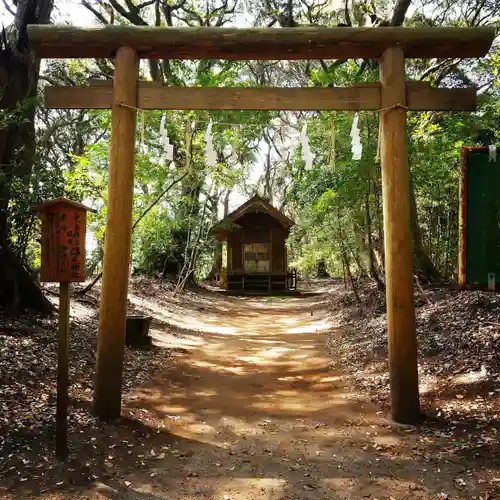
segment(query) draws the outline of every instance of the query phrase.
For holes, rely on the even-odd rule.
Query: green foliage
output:
[[[132,239],[132,262],[134,271],[146,274],[188,274],[194,269],[200,277],[212,271],[215,252],[209,229],[219,218],[227,195],[263,193],[297,221],[288,242],[291,263],[302,272],[314,274],[320,261],[325,261],[331,273],[384,278],[381,169],[377,161],[378,135],[378,115],[365,112],[359,113],[363,155],[360,161],[352,161],[351,140],[352,113],[338,112],[307,113],[218,111],[208,112],[196,111],[138,112],[133,217],[137,222]],[[408,113],[408,139],[412,186],[417,210],[414,228],[419,228],[422,249],[443,277],[454,277],[458,234],[458,163],[460,146],[482,144],[500,139],[500,106],[499,93],[500,54],[497,48],[483,61],[407,61],[408,77],[453,86],[477,84],[481,91],[476,114]],[[92,205],[99,211],[88,220],[96,244],[89,254],[90,265],[97,268],[102,257],[107,203],[108,158],[111,130],[111,111],[50,111],[37,109],[37,151],[30,177],[12,180],[12,198],[9,205],[10,238],[17,250],[35,265],[38,257],[37,222],[31,207],[43,200],[62,195]],[[296,62],[175,61],[155,61],[141,66],[142,79],[155,78],[171,85],[251,87],[267,85],[325,87],[375,81],[379,78],[377,66],[368,61]],[[220,2],[195,0],[188,2],[165,2],[160,13],[153,4],[127,10],[131,4],[113,12],[115,24],[149,24],[153,18],[156,24],[172,26],[224,26],[234,24],[235,12]],[[303,1],[284,2],[273,0],[257,5],[248,20],[258,26],[309,25],[330,26],[345,18],[345,10],[336,7],[334,2],[318,3]],[[43,78],[55,85],[85,85],[91,78],[109,78],[113,69],[108,61],[47,61]],[[469,0],[463,12],[445,11],[436,3],[433,20],[417,13],[407,20],[407,25],[471,25],[469,15],[480,3]],[[364,14],[374,15],[379,21],[390,19],[392,2],[353,2],[348,13],[352,22],[358,25]],[[307,122],[310,147],[315,157],[312,170],[306,170],[297,138],[303,123]],[[210,120],[218,162],[208,167],[204,159],[205,131]],[[166,161],[159,130],[163,114],[170,141],[174,146],[174,162]],[[91,6],[108,20],[110,7],[95,1]],[[0,129],[19,116],[15,111],[0,118]],[[490,5],[481,18],[488,22],[498,9]],[[287,18],[291,7],[294,19]]]

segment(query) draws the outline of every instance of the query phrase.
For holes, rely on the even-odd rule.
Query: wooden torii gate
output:
[[[74,108],[112,109],[112,133],[109,166],[108,205],[94,403],[95,412],[103,420],[120,416],[129,263],[130,259],[136,118],[136,109],[181,110],[370,110],[380,112],[381,151],[390,381],[393,420],[404,423],[413,423],[420,417],[418,383],[416,331],[413,295],[412,238],[410,226],[409,173],[406,133],[406,110],[470,111],[475,109],[476,89],[457,89],[435,88],[416,82],[405,81],[405,58],[464,58],[485,56],[494,40],[494,30],[486,28],[296,28],[268,29],[178,28],[119,26],[87,29],[64,26],[30,25],[27,30],[37,58],[115,58],[114,80],[110,86],[46,88],[45,103],[48,108]],[[380,82],[343,88],[193,88],[163,86],[138,82],[138,63],[140,58],[150,59],[298,60],[363,58],[380,60]]]

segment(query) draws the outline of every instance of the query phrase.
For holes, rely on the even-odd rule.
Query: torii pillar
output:
[[[112,106],[112,130],[109,162],[108,205],[103,267],[103,275],[99,324],[98,351],[94,384],[94,410],[101,420],[111,420],[120,417],[124,357],[128,282],[131,248],[133,191],[134,181],[136,115],[139,59],[135,50],[125,46],[118,49],[115,60],[114,84]]]
[[[405,423],[415,423],[420,416],[418,378],[417,348],[413,288],[412,239],[410,220],[410,176],[408,159],[406,121],[405,58],[403,51],[399,48],[389,48],[384,52],[380,61],[381,85],[381,100],[380,123],[383,207],[386,291],[390,384],[392,417],[395,421]]]

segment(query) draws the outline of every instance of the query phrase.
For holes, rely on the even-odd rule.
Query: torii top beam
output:
[[[238,60],[274,60],[380,58],[386,49],[399,46],[407,58],[472,58],[486,55],[495,37],[494,28],[410,28],[392,27],[370,28],[213,28],[209,27],[193,28],[148,27],[144,26],[110,26],[95,28],[81,28],[70,26],[42,25],[29,25],[28,30],[29,38],[38,58],[112,58],[120,46],[127,46],[133,49],[144,59],[215,59]]]

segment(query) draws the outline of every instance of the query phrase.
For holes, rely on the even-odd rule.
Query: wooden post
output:
[[[109,164],[108,205],[100,314],[94,401],[94,411],[101,420],[111,420],[120,416],[127,305],[128,276],[131,246],[132,209],[133,197],[136,112],[134,108],[137,103],[138,57],[135,51],[127,47],[120,47],[117,52],[115,61],[114,88],[112,111],[112,133]]]
[[[58,282],[60,290],[59,295],[59,323],[58,346],[57,383],[56,416],[56,457],[63,462],[68,456],[67,435],[68,399],[68,355],[70,307],[69,290],[70,282],[85,282],[85,255],[86,211],[95,211],[79,203],[63,198],[46,201],[36,207],[42,222],[40,281],[45,282]]]
[[[59,325],[58,348],[57,394],[56,419],[56,457],[60,460],[64,461],[68,456],[67,437],[68,397],[68,350],[69,328],[69,303],[69,282],[60,283],[59,306]]]
[[[466,285],[466,267],[467,245],[467,193],[467,159],[469,148],[462,148],[460,156],[460,168],[459,191],[459,243],[458,266],[458,278],[459,286],[463,289]]]
[[[274,60],[347,59],[351,58],[376,59],[388,48],[397,46],[404,49],[408,58],[472,58],[486,55],[495,37],[495,29],[481,27],[469,28],[443,27],[435,28],[381,27],[376,30],[361,28],[294,27],[280,29],[268,28],[166,27],[110,25],[94,29],[80,28],[73,26],[41,25],[29,25],[27,29],[30,42],[38,58],[111,58],[124,45],[141,52],[142,59]]]
[[[381,110],[380,114],[383,203],[385,246],[386,287],[390,381],[392,416],[397,423],[415,423],[420,418],[418,382],[416,332],[413,290],[412,240],[410,221],[409,190],[410,182],[406,136],[405,56],[400,48],[390,48],[385,51],[380,61],[381,77]]]

